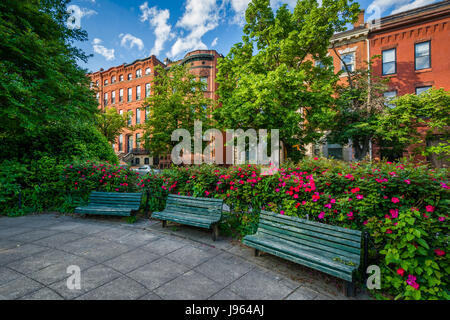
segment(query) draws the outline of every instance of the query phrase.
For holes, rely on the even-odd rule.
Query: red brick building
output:
[[[217,60],[222,56],[214,50],[199,50],[188,53],[182,60],[174,62],[167,60],[163,63],[154,56],[134,61],[133,63],[120,65],[106,70],[101,70],[88,75],[91,79],[91,85],[97,92],[97,98],[99,102],[99,108],[103,110],[107,107],[113,107],[120,113],[132,112],[128,124],[131,125],[142,124],[146,121],[148,114],[143,102],[152,92],[151,88],[156,77],[155,67],[159,65],[166,67],[176,64],[188,64],[192,73],[198,76],[199,80],[207,84],[206,96],[213,99],[217,99],[216,93],[217,85],[215,81],[217,70]],[[124,128],[122,133],[112,147],[122,161],[135,165],[149,164],[163,168],[170,166],[170,157],[165,155],[152,158],[147,151],[142,148],[141,141],[143,134],[143,129],[132,131]]]
[[[444,1],[382,18],[380,19],[380,27],[370,31],[369,35],[370,47],[370,56],[378,55],[382,56],[373,63],[374,75],[390,78],[388,91],[385,93],[385,97],[393,97],[401,95],[414,93],[418,94],[432,87],[450,90],[450,60],[447,55],[450,51],[450,1]],[[386,156],[382,149],[374,145],[374,157],[382,157]],[[434,156],[428,159],[438,166],[443,165],[442,161],[437,160]],[[402,155],[406,156],[411,154],[415,146],[410,146]],[[416,160],[427,160],[421,156],[416,156]],[[428,143],[434,143],[431,139]]]
[[[373,75],[383,77],[390,77],[389,88],[384,97],[390,98],[400,95],[414,93],[418,94],[432,87],[450,89],[450,60],[447,56],[450,52],[450,1],[443,1],[385,17],[371,23],[364,23],[364,11],[362,11],[352,29],[334,35],[331,40],[329,55],[333,57],[335,72],[343,70],[342,58],[352,70],[368,67],[366,62],[372,57],[378,55],[381,57],[374,60],[373,67]],[[348,146],[330,145],[324,140],[323,144],[314,146],[309,150],[310,154],[323,154],[346,160],[353,160],[351,142]],[[378,145],[374,144],[371,148],[371,157],[380,158],[386,156]],[[414,146],[412,146],[402,154],[406,156],[412,152]],[[342,81],[346,81],[346,74],[342,73]],[[419,156],[417,160],[425,160]]]

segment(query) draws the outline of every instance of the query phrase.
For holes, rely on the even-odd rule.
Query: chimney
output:
[[[353,28],[355,28],[359,27],[364,26],[364,15],[365,11],[363,10],[361,10],[358,15],[357,21],[353,24]]]
[[[167,67],[168,64],[172,62],[169,58],[165,58],[164,61],[164,63]]]

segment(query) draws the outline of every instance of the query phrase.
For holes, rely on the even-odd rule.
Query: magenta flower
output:
[[[325,213],[324,212],[320,212],[320,214],[318,216],[319,219],[323,219],[325,215]]]
[[[392,197],[391,201],[394,203],[396,203],[400,202],[399,198],[395,197]]]
[[[426,207],[426,211],[429,212],[434,212],[435,207],[431,205],[427,205]]]
[[[359,194],[359,195],[356,196],[357,199],[360,200],[364,198],[364,196]]]

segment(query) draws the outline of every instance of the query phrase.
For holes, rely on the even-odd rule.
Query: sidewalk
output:
[[[183,299],[190,300],[219,299],[263,299],[286,299],[291,300],[308,299],[347,299],[342,292],[343,283],[339,280],[267,254],[260,257],[254,257],[253,250],[229,238],[221,237],[214,243],[211,238],[211,233],[206,230],[184,226],[173,226],[163,229],[159,221],[141,219],[133,224],[128,224],[118,218],[76,217],[53,214],[44,214],[13,218],[0,217],[0,299]],[[81,268],[81,290],[71,290],[67,288],[67,268],[72,264]],[[354,299],[369,299],[367,295],[359,293]]]

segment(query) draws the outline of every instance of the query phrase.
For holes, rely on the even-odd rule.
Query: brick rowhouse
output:
[[[106,107],[113,107],[120,113],[126,113],[131,111],[132,115],[129,120],[129,125],[143,124],[146,120],[148,115],[143,100],[153,93],[151,89],[156,76],[155,67],[160,65],[166,68],[176,64],[188,64],[191,73],[198,77],[198,81],[204,81],[207,86],[205,94],[208,98],[217,99],[216,91],[218,86],[215,81],[217,70],[217,60],[222,56],[214,50],[199,50],[190,52],[181,60],[174,62],[166,59],[164,64],[153,55],[144,59],[137,60],[131,63],[118,66],[88,74],[91,80],[91,85],[96,91],[100,109],[105,110]],[[135,165],[149,164],[162,168],[170,166],[171,161],[169,155],[159,155],[152,158],[147,151],[143,149],[140,141],[143,135],[143,129],[132,130],[124,128],[121,134],[113,145],[114,150],[122,161]]]

